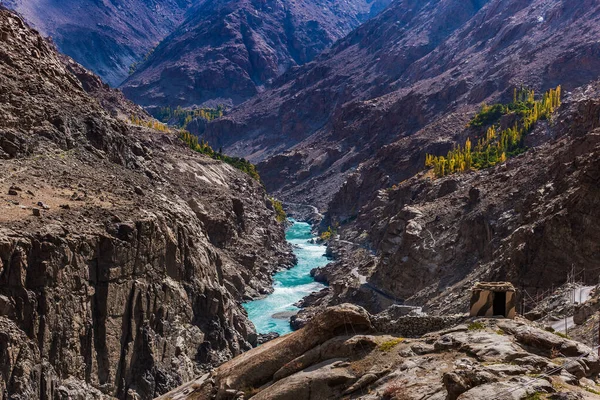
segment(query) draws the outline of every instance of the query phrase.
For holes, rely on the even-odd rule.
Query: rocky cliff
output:
[[[128,75],[132,64],[139,62],[166,36],[172,32],[183,20],[186,12],[192,5],[201,2],[192,0],[133,0],[114,2],[90,0],[3,0],[1,3],[23,15],[26,21],[46,36],[51,36],[62,52],[69,55],[89,69],[93,71],[114,87],[118,86]]]
[[[294,261],[263,187],[247,175],[227,165],[191,151],[173,135],[130,125],[114,117],[100,105],[110,103],[105,91],[73,65],[65,65],[52,46],[14,14],[0,8],[0,399],[96,398],[150,399],[251,347],[257,337],[239,301],[269,291],[271,273]]]
[[[587,284],[595,284],[598,278],[600,219],[598,208],[600,197],[600,84],[594,83],[570,93],[556,116],[551,121],[539,124],[529,138],[532,143],[539,140],[529,151],[493,168],[435,179],[427,172],[423,172],[389,189],[383,189],[359,211],[356,219],[343,221],[339,229],[341,239],[330,242],[330,249],[339,261],[315,272],[317,278],[331,282],[330,289],[307,300],[306,305],[319,305],[351,301],[362,305],[376,313],[398,300],[424,307],[428,311],[441,314],[466,310],[471,286],[477,281],[509,280],[514,283],[523,299],[564,284],[571,273]],[[357,188],[350,179],[344,189],[351,195]],[[523,301],[518,312],[527,312],[531,304]]]
[[[213,145],[257,161],[268,189],[275,190],[289,202],[304,202],[340,213],[355,214],[379,188],[389,187],[412,176],[424,167],[424,151],[440,152],[451,147],[453,141],[460,138],[465,124],[480,105],[511,97],[513,88],[524,84],[540,91],[561,84],[567,90],[572,90],[597,78],[599,69],[598,42],[598,3],[592,0],[574,3],[561,0],[541,0],[423,1],[403,0],[394,2],[385,11],[352,32],[313,62],[282,76],[272,88],[241,105],[224,118],[208,125],[205,136]],[[328,205],[344,183],[356,169],[367,168],[362,164],[373,159],[349,202],[341,204],[339,199]]]
[[[158,107],[236,105],[262,91],[288,70],[311,61],[320,53],[361,23],[376,14],[388,4],[390,0],[351,0],[342,2],[330,0],[302,0],[291,2],[249,0],[221,1],[205,1],[190,12],[189,17],[171,36],[167,38],[122,86],[126,95],[139,104],[154,109]]]

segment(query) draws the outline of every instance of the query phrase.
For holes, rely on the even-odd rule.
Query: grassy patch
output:
[[[588,392],[592,393],[593,394],[600,395],[600,391],[593,389],[589,387],[584,387],[584,389]]]
[[[545,398],[541,392],[538,392],[527,395],[524,399],[525,400],[542,400]]]
[[[486,327],[483,323],[479,322],[475,321],[477,322],[473,322],[468,325],[468,329],[469,331],[473,331],[482,330],[486,328]]]
[[[565,339],[569,339],[571,338],[567,335],[563,333],[558,331],[553,331],[555,332],[551,332],[558,336]]]
[[[395,338],[382,343],[378,346],[379,350],[383,352],[387,352],[391,350],[400,343],[405,340],[402,338]]]

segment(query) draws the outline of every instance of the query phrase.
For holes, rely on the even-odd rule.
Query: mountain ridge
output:
[[[427,2],[399,1],[351,33],[320,58],[292,73],[276,87],[239,106],[222,119],[208,124],[207,129],[197,133],[214,145],[258,163],[268,189],[292,202],[302,201],[318,205],[323,211],[352,171],[380,163],[381,188],[408,178],[423,168],[420,157],[435,147],[448,146],[459,137],[465,124],[482,103],[512,96],[512,88],[525,85],[541,91],[560,84],[570,90],[597,78],[599,48],[593,34],[597,29],[598,6],[592,1],[571,9],[564,1],[530,2],[515,0],[510,2],[488,1],[459,3],[451,1]],[[396,154],[386,153],[395,142]],[[370,188],[355,194],[374,193]],[[373,155],[379,162],[368,162]],[[364,202],[358,201],[355,207],[359,208]],[[445,134],[435,135],[436,129]]]
[[[354,0],[341,3],[329,0],[300,0],[288,3],[274,1],[240,0],[226,2],[208,1],[195,8],[186,21],[168,38],[155,51],[122,86],[126,95],[143,106],[152,108],[204,106],[215,107],[219,104],[236,105],[260,92],[274,80],[290,68],[310,61],[353,28],[386,6],[390,0],[378,0],[374,1]]]

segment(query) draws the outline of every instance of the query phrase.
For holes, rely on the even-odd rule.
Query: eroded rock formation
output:
[[[276,222],[271,203],[260,183],[230,166],[191,151],[173,135],[130,125],[109,114],[86,90],[99,96],[93,80],[72,73],[74,66],[65,66],[53,47],[15,15],[0,8],[0,242],[0,397],[15,399],[61,398],[84,399],[93,398],[150,399],[249,348],[258,339],[239,301],[270,291],[271,273],[294,262],[285,240],[283,225]]]

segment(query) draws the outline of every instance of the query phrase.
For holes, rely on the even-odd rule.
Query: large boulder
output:
[[[240,390],[244,388],[256,388],[272,380],[275,373],[288,363],[340,333],[371,330],[372,327],[369,314],[362,308],[351,304],[343,304],[328,309],[314,317],[303,329],[271,341],[240,356],[222,365],[215,373],[215,382],[218,389],[217,398],[222,399],[230,398],[232,390]]]

